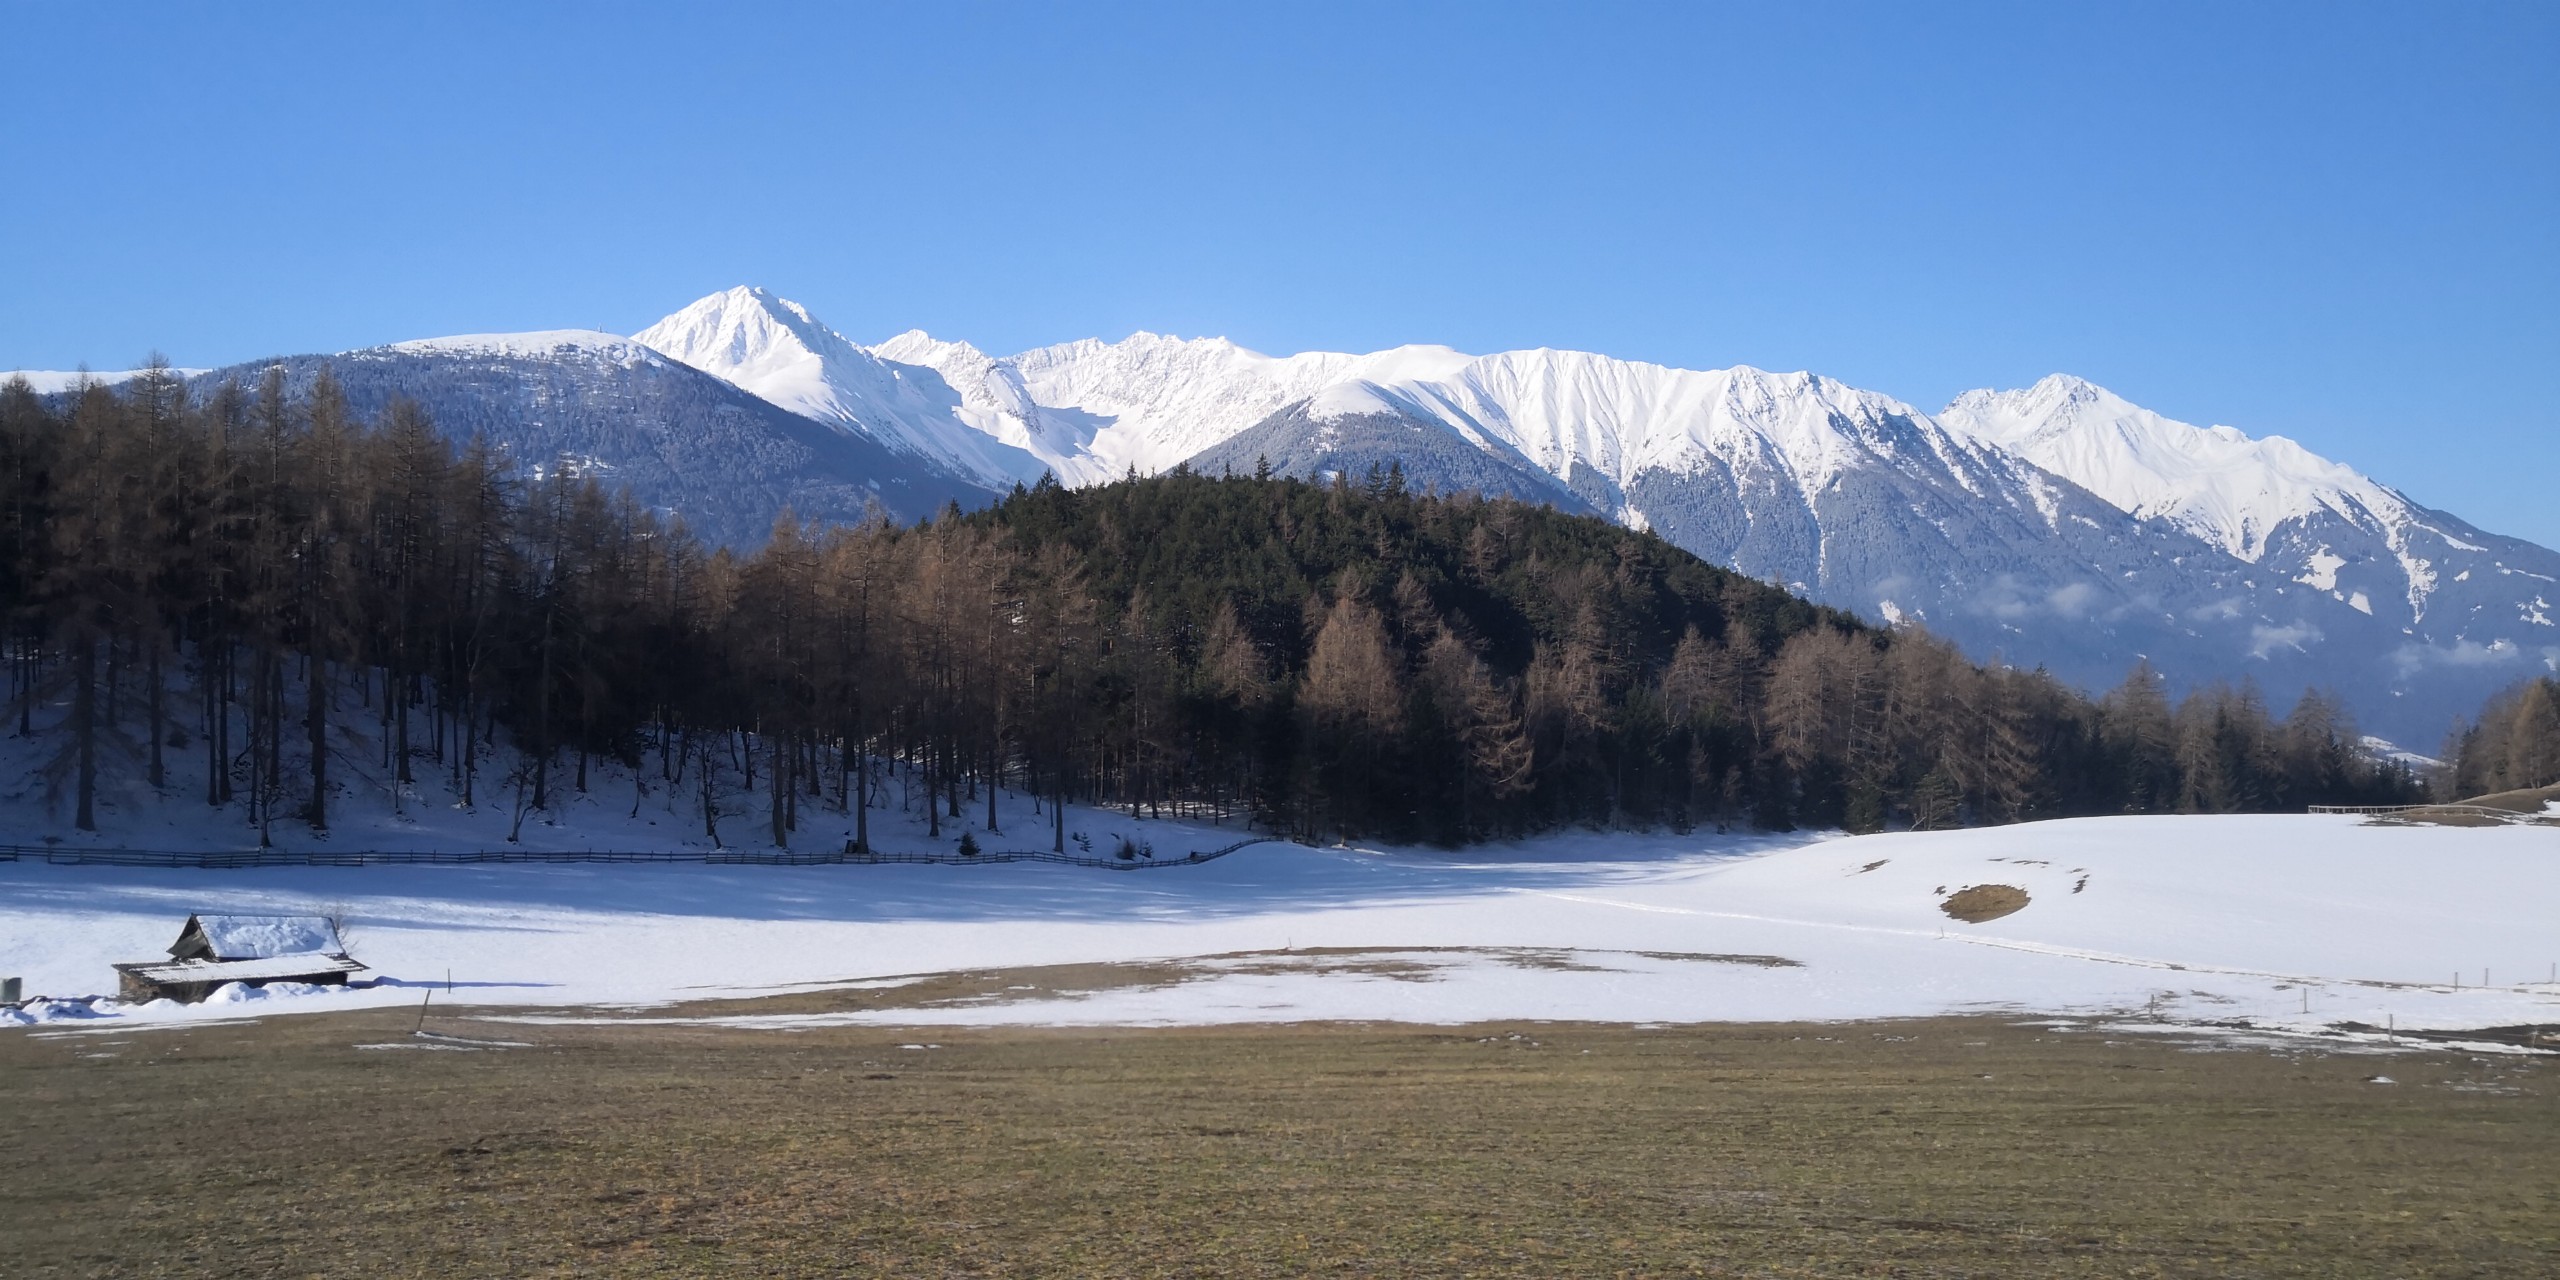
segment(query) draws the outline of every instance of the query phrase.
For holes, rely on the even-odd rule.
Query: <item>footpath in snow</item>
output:
[[[23,974],[31,997],[112,991],[111,963],[159,956],[189,912],[327,913],[344,919],[350,949],[387,983],[369,988],[260,993],[202,1007],[32,1004],[13,1021],[108,1016],[128,1023],[412,1003],[451,976],[455,1004],[535,1006],[525,1017],[620,1015],[683,1001],[851,986],[887,987],[926,973],[1072,964],[1146,964],[1146,979],[833,1014],[709,1014],[745,1025],[912,1024],[1156,1025],[1344,1019],[1445,1024],[1520,1018],[1648,1022],[1856,1019],[1982,1011],[2156,1016],[2165,1022],[2308,1030],[2352,1022],[2414,1031],[2560,1023],[2560,829],[2367,826],[2348,816],[2086,818],[1980,830],[1871,836],[1574,835],[1462,852],[1259,845],[1212,863],[1129,874],[1042,865],[772,867],[577,865],[291,868],[214,872],[0,863],[0,973]],[[1103,844],[1123,832],[1173,855],[1232,842],[1233,831],[1071,810],[1071,826]],[[1962,889],[1997,885],[2023,892],[2024,907],[1970,924],[1942,909]],[[989,838],[989,849],[1045,844],[1027,812],[1015,838]]]

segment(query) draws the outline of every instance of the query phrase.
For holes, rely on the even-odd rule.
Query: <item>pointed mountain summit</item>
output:
[[[2375,529],[2406,521],[2413,505],[2397,493],[2280,435],[2256,439],[2228,426],[2199,427],[2164,417],[2083,379],[2055,373],[2022,390],[1976,390],[1959,395],[1939,417],[1947,426],[2022,454],[2140,517],[2166,519],[2255,563],[2269,551],[2269,538],[2287,523],[2327,512]]]
[[[1966,392],[1940,416],[1947,426],[2021,455],[2136,516],[2174,524],[2260,570],[2257,578],[2317,592],[2383,621],[2404,637],[2396,656],[2404,675],[2443,665],[2521,668],[2531,655],[2560,659],[2560,628],[2553,623],[2560,555],[2531,543],[2487,533],[2281,436],[2254,437],[2229,426],[2197,427],[2147,410],[2087,381],[2056,374],[2022,390]]]
[[[917,366],[885,361],[827,327],[803,306],[761,288],[742,286],[704,297],[633,336],[635,340],[677,361],[726,380],[773,404],[998,489],[1036,478],[1044,468],[1040,460],[958,420],[961,398],[938,374]]]

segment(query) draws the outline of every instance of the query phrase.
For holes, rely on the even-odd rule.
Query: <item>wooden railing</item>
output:
[[[2308,807],[2308,813],[2316,814],[2374,815],[2385,816],[2418,811],[2485,815],[2502,819],[2525,820],[2539,816],[2515,810],[2460,803],[2438,804],[2368,805],[2355,806],[2315,805]]]

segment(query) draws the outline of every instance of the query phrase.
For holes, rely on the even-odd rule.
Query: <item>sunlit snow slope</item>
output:
[[[2022,390],[1965,392],[1940,417],[1949,427],[2017,453],[2139,516],[2166,520],[2287,581],[2298,583],[2444,644],[2467,638],[2485,644],[2506,637],[2560,644],[2560,619],[2552,615],[2547,588],[2560,573],[2560,556],[2538,546],[2484,532],[2448,515],[2421,507],[2396,491],[2279,435],[2255,439],[2230,426],[2199,427],[2169,419],[2081,379],[2056,374]]]
[[[2309,1031],[2348,1023],[2461,1029],[2560,1021],[2560,988],[2548,980],[2550,920],[2560,917],[2560,831],[2377,826],[2298,816],[2078,819],[1982,830],[1819,840],[1571,835],[1461,854],[1266,845],[1206,865],[1125,873],[1036,866],[299,868],[218,875],[0,863],[0,970],[25,973],[36,995],[111,990],[110,963],[153,956],[190,911],[342,914],[351,950],[379,976],[424,985],[453,974],[457,1005],[656,1004],[836,985],[872,988],[871,1006],[834,1014],[763,1014],[750,1007],[685,1016],[784,1027],[816,1023],[1169,1024],[1355,1019],[1441,1024],[1517,1018],[1643,1022],[1868,1018],[1982,1011],[2094,1014]],[[983,1000],[900,1006],[901,979],[939,971],[1146,963],[1124,979],[1089,969],[1063,990],[1033,974],[1004,977]],[[1960,889],[2006,885],[2026,897],[2014,914],[1968,924],[1942,909]],[[254,1001],[268,1013],[417,1000],[414,986]],[[1079,810],[1072,821],[1130,828],[1162,849],[1203,847],[1221,834]],[[236,1015],[241,1005],[138,1010],[144,1018]]]

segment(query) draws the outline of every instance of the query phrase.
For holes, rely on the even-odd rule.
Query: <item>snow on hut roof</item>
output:
[[[200,930],[214,959],[226,961],[258,959],[290,955],[343,953],[345,947],[330,919],[320,916],[269,916],[198,914],[191,917],[178,945],[171,948],[173,955],[182,951],[187,932]]]
[[[318,954],[296,954],[272,958],[222,961],[197,960],[116,966],[157,983],[218,983],[236,981],[272,981],[349,974],[365,970],[367,966],[347,958]]]

